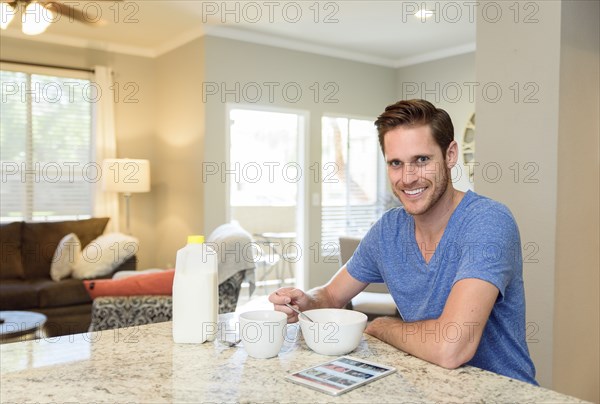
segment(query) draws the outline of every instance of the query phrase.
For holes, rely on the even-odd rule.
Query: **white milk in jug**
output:
[[[218,310],[218,260],[216,252],[209,246],[205,244],[203,236],[189,236],[187,245],[177,252],[175,273],[173,285],[172,308],[172,320],[173,338],[175,343],[201,343],[214,340],[216,333]]]

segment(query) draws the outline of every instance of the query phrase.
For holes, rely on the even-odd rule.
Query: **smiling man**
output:
[[[269,297],[276,309],[287,313],[289,322],[297,321],[297,315],[283,304],[290,303],[303,310],[321,307],[343,307],[369,284],[385,282],[397,306],[401,318],[380,317],[369,323],[365,332],[415,356],[447,368],[455,368],[467,364],[535,384],[535,369],[529,355],[525,337],[525,306],[519,231],[511,213],[504,205],[471,192],[464,193],[453,188],[449,173],[458,160],[458,149],[451,120],[447,113],[424,100],[407,100],[388,106],[375,122],[392,189],[403,206],[388,211],[373,226],[361,242],[353,256],[326,285],[305,292],[294,288],[282,288]]]

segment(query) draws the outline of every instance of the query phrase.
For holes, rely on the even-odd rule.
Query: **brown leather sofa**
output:
[[[75,233],[79,238],[83,248],[103,233],[109,218],[93,218],[83,220],[52,222],[13,222],[0,225],[0,310],[21,310],[38,312],[48,316],[44,329],[46,335],[50,337],[84,332],[88,330],[91,320],[92,302],[81,280],[70,278],[63,279],[57,282],[50,279],[50,268],[54,253],[61,239],[69,233]],[[114,270],[136,270],[136,257],[134,256]],[[104,277],[112,277],[111,273]]]

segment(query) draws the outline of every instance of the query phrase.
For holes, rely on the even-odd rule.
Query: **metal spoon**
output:
[[[284,304],[289,308],[293,310],[295,312],[300,315],[302,315],[309,321],[314,323],[314,322],[309,316],[302,312],[297,309],[288,303]]]

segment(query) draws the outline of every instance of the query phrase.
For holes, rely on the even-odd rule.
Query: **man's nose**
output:
[[[417,166],[413,164],[406,164],[403,171],[402,176],[402,180],[405,185],[410,184],[411,184],[417,181],[419,177],[419,170]]]

